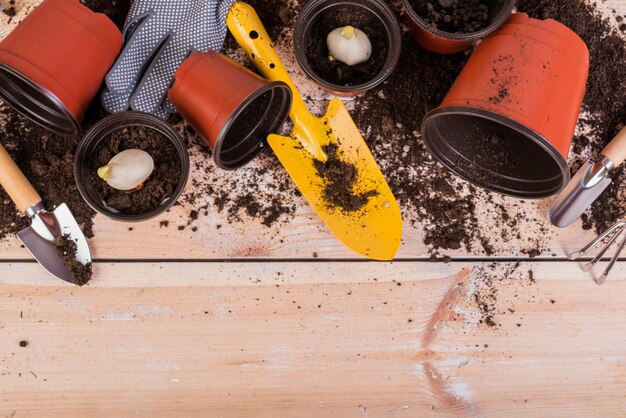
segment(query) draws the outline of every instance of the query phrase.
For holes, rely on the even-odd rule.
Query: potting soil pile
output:
[[[350,103],[350,111],[363,133],[402,207],[405,221],[422,226],[426,241],[433,255],[463,247],[474,253],[507,255],[515,242],[530,257],[542,253],[553,232],[546,219],[539,219],[537,205],[488,193],[457,179],[431,158],[420,137],[420,124],[427,111],[438,106],[466,61],[469,53],[443,56],[429,53],[420,49],[405,29],[400,62],[395,73],[381,86]],[[555,18],[575,30],[588,45],[591,53],[591,73],[579,131],[575,139],[572,161],[574,171],[586,157],[595,156],[620,128],[626,116],[626,46],[616,22],[604,19],[602,14],[582,0],[518,0],[518,9],[538,18]],[[212,162],[209,149],[180,119],[176,125],[188,144],[192,158],[192,185],[180,201],[190,215],[186,225],[217,212],[226,213],[229,222],[258,222],[278,232],[282,223],[292,220],[297,206],[304,203],[293,183],[275,157],[268,151],[250,165],[234,173],[218,170]],[[93,213],[79,196],[73,177],[72,162],[78,140],[57,137],[34,125],[3,105],[0,110],[1,140],[50,207],[66,201],[89,237],[93,235],[91,231]],[[296,0],[272,1],[251,0],[282,56],[291,54],[291,33],[300,6]],[[626,207],[624,170],[618,170],[614,183],[584,217],[585,227],[601,230],[622,216]],[[0,239],[28,225],[4,192],[0,190]],[[106,1],[84,0],[89,7],[109,14],[120,26],[129,6],[129,0]],[[230,36],[226,42],[227,54],[250,66]],[[85,125],[94,124],[102,115],[95,102]],[[392,1],[391,6],[397,12],[400,23],[405,21],[400,1]],[[171,223],[161,222],[164,228]]]

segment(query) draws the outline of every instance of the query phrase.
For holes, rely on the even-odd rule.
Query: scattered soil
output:
[[[73,274],[73,283],[80,286],[87,284],[92,278],[92,263],[84,264],[80,263],[77,259],[77,245],[75,241],[73,241],[69,235],[63,235],[57,239],[56,246],[58,253],[62,258],[64,263]]]
[[[336,144],[330,144],[323,149],[328,158],[326,162],[315,161],[315,167],[319,175],[324,179],[325,185],[323,197],[326,202],[329,206],[338,208],[344,212],[354,212],[364,207],[369,201],[371,197],[375,196],[379,193],[374,189],[362,194],[354,194],[354,187],[358,179],[358,174],[355,166],[342,160]]]
[[[3,104],[0,107],[0,123],[3,127],[2,143],[22,170],[33,186],[40,194],[44,200],[45,207],[50,210],[63,203],[67,204],[87,237],[93,237],[92,218],[95,214],[82,199],[78,191],[74,178],[73,167],[75,150],[78,143],[78,138],[66,138],[54,135],[25,119]],[[0,187],[0,240],[8,234],[13,234],[29,225],[29,221],[19,213],[4,190]]]
[[[181,162],[176,148],[167,137],[155,129],[139,126],[132,126],[114,132],[102,141],[95,151],[92,166],[91,183],[101,197],[105,205],[123,214],[133,215],[146,213],[158,208],[171,197],[181,180]],[[129,149],[141,149],[152,156],[155,166],[154,172],[144,183],[139,190],[131,191],[121,191],[111,187],[97,175],[98,168],[106,165],[116,154]]]
[[[579,133],[574,139],[572,162],[573,170],[577,170],[587,157],[596,158],[604,147],[619,131],[626,121],[626,43],[621,33],[616,30],[613,23],[599,12],[595,4],[589,4],[581,0],[518,0],[517,8],[536,18],[552,18],[565,24],[577,33],[586,43],[590,52],[590,71],[586,94],[583,106],[584,113],[579,125],[584,133]],[[626,211],[626,171],[623,166],[615,172],[612,184],[583,217],[584,227],[588,229],[596,228],[597,233],[605,230],[616,221],[623,218]]]
[[[313,28],[306,49],[306,56],[314,72],[323,79],[333,84],[343,86],[353,86],[363,84],[375,78],[386,64],[388,47],[385,28],[381,21],[370,12],[365,11],[360,7],[343,5],[334,7],[320,16],[318,21]],[[331,60],[327,44],[327,37],[330,32],[336,29],[348,25],[352,26],[360,30],[368,36],[372,45],[372,55],[366,62],[351,66],[337,60]]]
[[[489,25],[489,1],[481,0],[437,0],[433,1],[419,0],[409,0],[414,11],[428,23],[433,25],[439,30],[451,33],[471,33],[476,32],[485,28]]]
[[[470,251],[476,238],[483,238],[475,213],[475,190],[471,185],[457,183],[448,170],[435,163],[420,137],[421,122],[428,111],[438,106],[460,72],[467,59],[466,54],[444,55],[432,54],[419,48],[410,34],[404,33],[402,44],[402,53],[396,70],[384,85],[374,89],[356,99],[352,116],[364,135],[390,186],[401,206],[405,220],[426,226],[425,243],[433,249],[459,249],[463,245]]]
[[[418,48],[412,38],[405,32],[399,66],[387,82],[354,101],[351,113],[362,131],[400,203],[405,220],[422,225],[427,243],[434,255],[439,251],[464,247],[475,252],[506,254],[510,242],[528,242],[527,254],[545,250],[544,239],[550,232],[546,223],[536,222],[536,213],[528,213],[523,201],[506,200],[460,181],[431,158],[420,137],[421,121],[426,112],[439,105],[467,59],[466,53],[445,56],[428,53]],[[518,0],[517,9],[539,18],[552,17],[568,25],[584,39],[591,51],[591,71],[584,107],[585,113],[574,141],[572,161],[574,171],[586,157],[595,156],[621,127],[626,115],[626,50],[621,33],[592,6],[581,0]],[[294,215],[299,193],[272,153],[265,153],[235,175],[216,169],[210,161],[211,150],[179,119],[175,124],[191,149],[193,165],[193,183],[180,203],[189,211],[194,210],[201,216],[215,216],[215,211],[224,215],[214,226],[218,231],[225,220],[235,223],[246,217],[269,227],[290,220]],[[3,106],[0,110],[4,128],[2,141],[51,208],[66,201],[88,235],[92,237],[91,224],[92,212],[81,199],[74,184],[72,161],[78,139],[66,139],[54,136],[28,122]],[[273,1],[250,0],[280,52],[290,51],[292,29],[300,6],[297,0]],[[621,217],[626,209],[625,183],[626,176],[621,168],[610,188],[584,217],[586,228],[603,229]],[[17,212],[4,192],[0,189],[0,238],[24,228],[28,223]],[[95,10],[108,12],[121,27],[130,1],[88,0],[87,4]],[[229,55],[242,58],[242,51],[228,34],[226,48]],[[88,115],[85,128],[103,116],[97,102]],[[399,0],[390,3],[402,22],[405,18]],[[170,222],[169,226],[178,227],[182,222]]]

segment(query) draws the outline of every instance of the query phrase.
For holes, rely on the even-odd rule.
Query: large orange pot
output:
[[[103,14],[96,14],[77,0],[46,0],[26,17],[0,44],[0,96],[5,102],[30,119],[51,131],[64,135],[79,135],[81,131],[80,124],[87,108],[100,89],[104,77],[121,50],[122,36],[118,28]]]
[[[556,194],[569,180],[570,172],[566,161],[584,97],[589,68],[589,52],[583,41],[567,27],[551,19],[542,21],[528,18],[526,14],[516,14],[497,32],[483,41],[474,52],[440,107],[427,115],[422,126],[423,139],[432,154],[451,170],[467,180],[485,188],[509,195],[526,198],[542,198]]]
[[[487,27],[478,31],[470,33],[453,33],[440,30],[433,25],[422,18],[411,5],[411,0],[403,0],[408,19],[408,25],[411,30],[411,34],[420,46],[427,50],[437,53],[444,54],[448,54],[460,52],[470,47],[477,41],[485,37],[496,30],[507,20],[515,6],[515,0],[492,0],[488,2],[489,12],[489,23]]]
[[[182,64],[175,74],[175,81],[169,92],[169,97],[179,113],[211,147],[216,164],[221,168],[231,170],[245,165],[257,156],[263,149],[266,143],[267,136],[280,128],[287,118],[291,106],[292,94],[288,85],[282,82],[270,82],[253,73],[227,57],[214,51],[195,53]]]

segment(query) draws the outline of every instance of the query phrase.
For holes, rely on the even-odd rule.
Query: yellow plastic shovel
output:
[[[304,196],[335,236],[353,251],[373,259],[390,260],[394,258],[400,244],[402,233],[402,220],[399,206],[367,145],[342,102],[338,98],[331,101],[325,115],[318,118],[310,113],[280,59],[267,33],[254,9],[248,4],[238,1],[231,8],[227,20],[229,30],[263,75],[273,81],[282,81],[288,84],[292,90],[294,98],[290,114],[294,127],[290,136],[270,135],[267,141]],[[341,160],[356,167],[356,181],[352,191],[355,195],[368,194],[370,198],[364,206],[354,211],[346,211],[328,204],[323,198],[326,179],[320,176],[314,161],[327,161],[324,148],[332,143],[336,146]]]

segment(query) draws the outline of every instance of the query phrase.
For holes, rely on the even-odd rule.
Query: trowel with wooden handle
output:
[[[62,280],[72,283],[76,283],[73,274],[63,260],[56,247],[57,239],[64,236],[76,243],[76,261],[86,265],[91,262],[90,250],[86,239],[77,222],[66,204],[62,204],[50,213],[44,209],[41,198],[1,144],[0,146],[0,184],[11,198],[20,212],[25,213],[31,220],[31,225],[17,234],[25,246],[45,269],[53,275]]]
[[[597,162],[587,161],[558,196],[549,208],[549,219],[553,225],[563,228],[571,225],[582,215],[610,184],[612,180],[610,175],[626,158],[626,126],[617,135],[601,153],[601,159]]]

